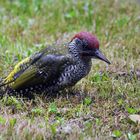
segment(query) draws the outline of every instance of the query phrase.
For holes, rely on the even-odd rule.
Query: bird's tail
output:
[[[12,83],[13,81],[6,82],[5,79],[6,78],[0,78],[0,99],[6,94],[10,95],[8,94],[11,93],[10,89],[8,85]]]
[[[6,78],[1,78],[0,81],[0,88],[4,87],[4,86],[8,85],[14,81],[15,80],[6,82],[5,79]]]
[[[7,86],[13,82],[14,81],[10,81],[6,82],[5,78],[0,78],[0,98],[3,97],[4,94],[9,92],[9,86]]]

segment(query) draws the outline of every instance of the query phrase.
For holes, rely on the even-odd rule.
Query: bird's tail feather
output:
[[[5,82],[5,78],[1,79],[0,80],[0,98],[1,100],[4,96],[8,95],[9,96],[15,96],[17,94],[18,95],[15,91],[14,89],[13,91],[12,87],[11,89],[9,85],[13,83],[14,81],[15,80],[11,81]]]
[[[7,85],[12,83],[13,81],[14,83],[14,80],[6,82],[4,81],[6,80],[2,79],[0,81],[0,88],[1,88]]]

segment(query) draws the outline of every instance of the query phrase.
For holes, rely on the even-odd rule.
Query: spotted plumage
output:
[[[74,86],[77,82],[88,74],[91,68],[91,59],[93,58],[97,58],[104,61],[108,63],[110,63],[105,57],[99,50],[99,42],[96,37],[91,34],[92,33],[85,32],[81,32],[77,34],[76,34],[69,43],[67,47],[68,47],[68,53],[64,55],[56,54],[48,54],[48,49],[46,49],[37,53],[32,56],[27,58],[16,65],[13,71],[6,77],[1,85],[2,86],[7,85],[8,88],[10,92],[30,93],[31,92],[35,91],[40,93],[41,91],[48,93],[56,92],[64,89],[68,87]]]

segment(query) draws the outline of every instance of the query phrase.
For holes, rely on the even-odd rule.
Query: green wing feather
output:
[[[31,66],[38,60],[40,59],[43,54],[44,53],[36,53],[36,54],[30,57],[28,57],[19,62],[10,73],[3,81],[1,85],[0,86],[1,87],[8,84],[13,83],[18,77],[22,75],[23,72],[24,74],[24,70],[25,71]]]
[[[42,82],[43,74],[47,74],[46,73],[50,76],[54,73],[57,73],[59,68],[64,69],[66,63],[73,63],[73,59],[71,59],[71,57],[67,55],[68,56],[56,55],[49,55],[48,53],[50,49],[50,47],[49,47],[37,53],[30,57],[26,58],[20,62],[16,65],[11,73],[5,78],[3,83],[0,86],[1,87],[5,85],[9,85],[11,88],[16,89],[17,89],[35,84]],[[39,77],[39,74],[43,72],[42,77]],[[45,75],[46,76],[45,78],[47,79],[47,76]]]
[[[37,72],[37,70],[35,67],[31,69],[32,68],[29,68],[27,69],[15,79],[14,82],[12,82],[10,86],[14,89],[16,89],[20,87],[25,85],[26,84],[34,78]]]

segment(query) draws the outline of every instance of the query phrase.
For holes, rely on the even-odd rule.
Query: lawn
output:
[[[77,139],[84,140],[88,139],[105,140],[115,139],[124,140],[136,140],[140,139],[140,119],[136,119],[136,113],[140,118],[140,2],[135,0],[88,0],[84,1],[80,0],[0,0],[0,77],[4,77],[12,70],[15,64],[24,58],[36,52],[49,45],[57,44],[60,47],[69,42],[72,36],[79,31],[89,31],[92,33],[97,35],[100,41],[100,48],[111,62],[109,66],[98,60],[93,60],[93,66],[89,75],[77,83],[75,87],[69,91],[64,92],[55,96],[45,95],[35,95],[35,99],[29,100],[25,99],[22,97],[9,97],[6,95],[0,99],[0,140],[22,140],[63,139],[73,140]]]

